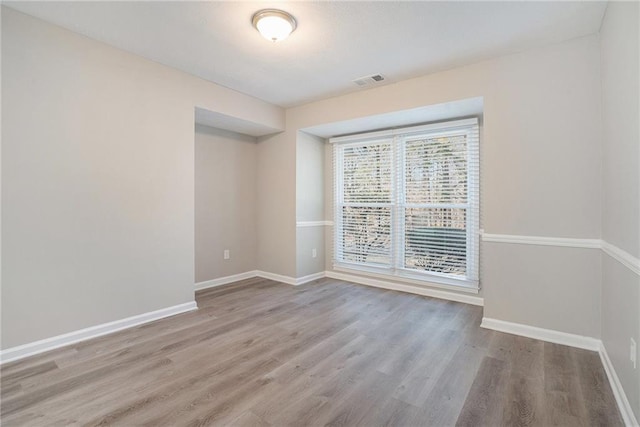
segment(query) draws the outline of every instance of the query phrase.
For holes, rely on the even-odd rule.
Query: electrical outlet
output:
[[[630,359],[633,364],[633,368],[636,369],[637,357],[637,348],[635,340],[632,337],[630,340]]]
[[[223,259],[226,260],[230,259],[230,251],[227,249],[225,249],[223,253]]]
[[[312,251],[312,258],[316,258],[317,256],[317,252],[316,248],[313,248]]]

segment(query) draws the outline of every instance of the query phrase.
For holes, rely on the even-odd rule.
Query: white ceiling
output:
[[[342,2],[242,2],[114,2],[2,2],[10,7],[128,51],[281,106],[288,107],[361,89],[351,81],[365,75],[380,73],[387,77],[386,84],[482,60],[597,32],[606,8],[606,2],[523,2]],[[262,38],[251,26],[251,15],[260,8],[282,8],[293,14],[298,22],[298,29],[285,41],[274,44]]]

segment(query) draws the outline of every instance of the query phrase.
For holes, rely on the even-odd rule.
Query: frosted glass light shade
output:
[[[280,41],[286,38],[295,30],[297,25],[295,19],[289,13],[276,9],[264,9],[255,13],[252,20],[254,27],[259,31],[262,36],[271,41],[275,42]]]

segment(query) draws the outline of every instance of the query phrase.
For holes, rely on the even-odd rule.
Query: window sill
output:
[[[395,274],[390,273],[384,268],[367,267],[346,263],[334,263],[333,268],[335,271],[362,275],[392,281],[419,286],[443,289],[474,294],[478,294],[480,289],[478,281],[473,281],[465,279],[457,279],[432,275],[425,275],[404,271],[400,271]]]

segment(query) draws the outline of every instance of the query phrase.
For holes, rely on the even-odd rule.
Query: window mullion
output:
[[[394,198],[393,227],[392,231],[394,248],[393,246],[394,261],[393,266],[394,270],[398,270],[404,268],[404,240],[405,228],[404,221],[405,215],[404,211],[405,197],[404,148],[404,138],[397,136],[394,139],[394,187],[395,191]]]
[[[343,147],[339,146],[334,146],[333,155],[334,179],[334,245],[333,255],[334,263],[338,261],[343,261],[341,254],[344,246],[343,225],[343,207],[344,203],[343,180]]]
[[[468,130],[466,135],[468,140],[467,153],[467,177],[468,181],[467,188],[467,203],[468,207],[466,211],[467,225],[467,278],[476,281],[479,279],[479,237],[478,233],[480,224],[479,193],[479,128],[476,126]]]

